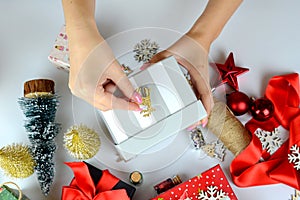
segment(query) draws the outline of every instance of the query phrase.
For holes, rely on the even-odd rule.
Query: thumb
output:
[[[151,63],[155,63],[160,61],[163,60],[163,59],[168,57],[172,55],[171,53],[166,50],[163,51],[153,56],[149,62]]]

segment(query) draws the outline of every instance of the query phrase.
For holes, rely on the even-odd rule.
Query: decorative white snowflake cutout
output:
[[[289,156],[288,157],[289,163],[293,163],[294,164],[294,168],[297,170],[299,170],[300,168],[300,147],[296,145],[293,145],[290,149],[291,153],[287,155]]]
[[[143,61],[144,63],[150,61],[150,60],[157,52],[159,48],[159,46],[156,42],[152,42],[152,44],[149,39],[144,39],[139,43],[134,46],[134,50],[132,50],[136,53],[134,57],[138,62],[139,62]]]
[[[290,196],[292,196],[292,199],[290,200],[299,200],[300,198],[300,191],[299,191],[295,189],[295,194]]]
[[[208,186],[206,191],[201,190],[199,194],[198,199],[203,200],[221,200],[230,199],[227,195],[222,189],[220,190],[219,191],[217,186]]]
[[[260,129],[258,129],[255,131],[255,135],[258,137],[262,144],[262,148],[272,155],[282,144],[282,140],[279,136],[279,132],[278,128],[275,128],[274,131],[271,132]]]
[[[219,141],[215,141],[215,142],[208,144],[205,145],[200,148],[208,155],[208,156],[219,159],[221,161],[223,161],[225,156],[225,149],[226,151],[224,144]]]

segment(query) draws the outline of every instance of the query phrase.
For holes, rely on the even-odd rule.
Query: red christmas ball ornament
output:
[[[239,91],[234,91],[236,92],[231,93],[226,97],[227,99],[227,104],[228,106],[234,114],[238,116],[241,115],[245,114],[249,109],[250,101],[249,97],[245,94]]]
[[[269,100],[265,98],[256,99],[252,98],[251,99],[250,111],[254,119],[258,120],[259,121],[265,121],[272,117],[274,113],[274,107],[273,103]]]

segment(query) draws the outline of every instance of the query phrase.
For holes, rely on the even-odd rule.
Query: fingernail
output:
[[[139,107],[140,108],[135,109],[135,111],[139,111],[139,112],[143,110],[143,109]]]
[[[206,125],[208,124],[208,119],[206,119],[202,122],[202,126],[203,128],[207,126]]]
[[[192,126],[187,128],[188,131],[192,131],[195,127],[196,126]]]
[[[152,64],[150,63],[144,63],[140,68],[140,70],[144,70]]]
[[[140,94],[139,93],[135,91],[133,95],[133,97],[134,101],[135,101],[140,104],[141,102],[142,104],[142,98]]]

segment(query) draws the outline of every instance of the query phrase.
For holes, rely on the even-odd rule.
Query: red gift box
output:
[[[69,186],[63,186],[61,199],[64,200],[111,200],[115,199],[122,200],[130,200],[134,194],[136,188],[120,180],[109,172],[108,170],[102,170],[98,169],[91,165],[85,162],[71,162],[66,164],[72,169],[74,173],[74,177]]]
[[[152,199],[153,200],[196,200],[200,199],[205,200],[211,199],[228,200],[238,200],[232,189],[225,175],[220,166],[221,165],[217,165],[210,169],[199,175],[192,178],[187,181],[180,184],[174,187]]]

